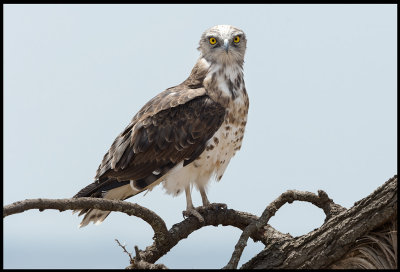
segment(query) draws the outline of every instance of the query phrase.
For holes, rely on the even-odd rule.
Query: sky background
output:
[[[185,80],[199,56],[198,42],[204,30],[218,24],[231,24],[245,31],[248,40],[244,69],[245,81],[250,100],[248,122],[242,148],[231,161],[221,181],[211,183],[208,194],[210,201],[226,203],[229,208],[252,213],[259,216],[268,204],[288,189],[308,190],[315,193],[320,189],[325,190],[335,202],[347,208],[371,193],[397,172],[397,14],[395,5],[4,5],[4,143],[4,160],[3,205],[30,198],[68,198],[93,181],[96,169],[115,138],[144,104],[160,92]],[[33,210],[3,218],[3,268],[126,268],[130,260],[113,239],[119,239],[132,252],[136,244],[142,249],[152,244],[152,228],[141,219],[114,212],[99,226],[91,225],[78,230],[81,219],[68,212]],[[232,227],[210,226],[194,232],[158,261],[171,268],[221,268],[228,262],[241,231]],[[282,207],[269,223],[278,230],[296,236],[307,233],[323,224],[324,212],[308,203],[295,202]],[[165,220],[168,228],[182,220],[182,211],[186,206],[185,196],[171,197],[159,185],[151,192],[128,199],[156,212]],[[239,265],[247,261],[264,247],[250,239]],[[194,190],[192,194],[195,207],[201,204],[200,194]]]

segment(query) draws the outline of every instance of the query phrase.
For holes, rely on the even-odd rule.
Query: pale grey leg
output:
[[[186,211],[182,211],[184,216],[188,216],[192,215],[196,217],[202,224],[204,221],[204,219],[200,214],[194,207],[192,201],[190,189],[190,185],[185,188],[187,207]]]
[[[194,208],[192,201],[191,195],[190,186],[187,186],[185,189],[186,198],[187,206],[187,210],[191,209],[195,209]]]
[[[205,190],[203,186],[199,186],[199,190],[202,198],[203,206],[205,207],[209,205],[210,205],[210,203],[207,197]]]

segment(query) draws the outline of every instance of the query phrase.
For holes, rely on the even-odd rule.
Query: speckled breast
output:
[[[247,94],[244,92],[243,94],[230,103],[226,113],[224,122],[222,125],[208,142],[205,150],[199,158],[193,162],[195,167],[199,167],[211,174],[215,174],[216,179],[219,181],[222,177],[230,160],[241,147],[244,135],[246,122],[247,122],[248,102]],[[197,181],[201,183],[201,180]]]

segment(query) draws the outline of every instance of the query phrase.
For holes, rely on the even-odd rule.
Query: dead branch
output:
[[[161,243],[169,234],[166,226],[164,220],[152,211],[137,204],[124,201],[116,200],[99,199],[95,198],[81,197],[83,198],[61,199],[29,199],[12,203],[3,207],[3,217],[33,209],[39,209],[40,212],[47,209],[55,209],[61,212],[68,210],[77,210],[91,208],[107,211],[115,211],[122,212],[130,216],[135,216],[141,218],[153,228],[155,235],[154,240]]]
[[[127,269],[168,269],[165,265],[161,264],[155,264],[149,263],[143,260],[140,255],[140,252],[137,246],[135,246],[136,259],[131,259],[131,265],[126,268]]]
[[[360,238],[352,245],[352,249],[342,258],[338,261],[326,268],[331,269],[398,269],[397,260],[397,216],[394,216],[390,221],[372,231],[366,235]]]
[[[292,203],[294,201],[302,201],[309,202],[320,208],[324,210],[327,219],[345,210],[346,209],[335,203],[328,196],[324,191],[320,190],[318,192],[318,196],[310,192],[305,192],[294,190],[290,190],[284,193],[271,203],[267,206],[260,218],[252,223],[253,224],[248,225],[241,235],[235,247],[234,251],[230,260],[224,269],[236,269],[242,253],[244,249],[247,244],[247,240],[252,233],[260,229],[267,224],[269,220],[284,204],[288,203]]]
[[[154,242],[151,246],[149,246],[144,250],[140,252],[140,259],[150,263],[155,263],[156,261],[167,253],[181,240],[186,238],[193,232],[205,226],[216,226],[220,225],[227,226],[233,226],[243,230],[250,224],[258,219],[258,217],[251,214],[237,211],[230,209],[222,209],[218,210],[210,209],[199,209],[200,214],[204,217],[204,222],[200,223],[198,219],[194,217],[189,217],[180,223],[173,225],[169,231],[169,239],[165,240],[163,244],[158,244]],[[269,225],[259,231],[251,234],[250,237],[255,241],[260,241],[266,244],[275,241],[283,241],[287,239],[292,239],[291,235],[281,233],[273,228]]]
[[[17,202],[3,207],[3,217],[33,209],[38,209],[42,211],[46,209],[56,209],[60,211],[93,208],[106,211],[117,211],[138,217],[150,224],[154,231],[154,243],[144,250],[140,250],[135,246],[136,257],[132,258],[129,269],[167,269],[164,265],[154,263],[161,257],[171,250],[179,241],[186,238],[193,232],[205,226],[235,226],[243,231],[230,261],[225,268],[236,268],[243,250],[249,237],[256,241],[260,241],[267,247],[241,268],[326,268],[342,257],[356,240],[397,214],[397,176],[394,176],[369,196],[357,202],[351,209],[347,210],[333,202],[324,191],[318,191],[318,196],[312,193],[293,190],[284,193],[269,205],[266,208],[260,218],[251,214],[230,209],[197,209],[204,219],[202,223],[195,217],[189,217],[167,230],[165,223],[156,213],[139,205],[124,201],[88,198],[68,199],[31,199]],[[324,224],[319,228],[305,235],[294,238],[287,234],[283,234],[268,225],[268,221],[282,205],[295,201],[307,201],[324,210],[326,217]]]
[[[133,262],[133,258],[131,254],[132,253],[130,253],[127,251],[126,246],[121,244],[118,239],[115,239],[115,240],[119,246],[123,249],[124,253],[125,253],[129,256],[130,262],[131,263]],[[137,248],[138,247],[135,247],[135,251]]]
[[[356,240],[384,223],[397,214],[397,176],[394,176],[377,189],[371,194],[365,198],[355,203],[353,207],[333,217],[326,222],[319,228],[305,235],[288,240],[281,243],[273,242],[267,245],[265,249],[240,268],[257,269],[255,268],[264,269],[279,268],[284,269],[297,268],[315,269],[327,267],[336,261],[340,260],[349,250]]]
[[[135,261],[134,264],[133,264],[126,268],[127,269],[148,269],[152,270],[169,269],[163,264],[154,264],[146,262],[146,261],[141,260],[139,261]]]
[[[155,233],[154,243],[145,250],[140,252],[141,259],[140,266],[137,259],[134,265],[129,268],[147,267],[146,263],[153,264],[170,250],[181,240],[186,238],[193,232],[203,227],[214,225],[233,226],[243,230],[251,223],[259,218],[255,215],[230,209],[199,209],[200,214],[204,217],[204,223],[200,223],[197,218],[189,217],[177,224],[173,225],[169,231],[167,230],[164,222],[157,214],[150,210],[139,205],[124,201],[87,198],[79,198],[75,199],[28,199],[23,201],[19,201],[3,207],[3,218],[10,215],[23,212],[32,209],[38,209],[41,211],[48,209],[56,209],[60,211],[93,208],[108,211],[117,211],[125,213],[131,216],[136,216],[142,219],[151,225]],[[255,241],[260,241],[266,244],[272,241],[281,241],[287,239],[292,239],[290,235],[281,233],[273,228],[269,224],[259,231],[254,233],[250,237]]]

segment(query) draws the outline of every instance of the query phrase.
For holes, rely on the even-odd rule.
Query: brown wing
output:
[[[107,191],[129,184],[131,180],[135,180],[135,186],[142,188],[156,180],[179,162],[185,160],[186,164],[197,157],[204,149],[205,141],[214,133],[210,132],[217,129],[222,122],[225,111],[220,105],[213,102],[206,94],[202,84],[209,68],[198,61],[193,68],[189,77],[180,85],[167,89],[152,99],[135,115],[130,123],[125,129],[115,140],[109,150],[105,155],[96,173],[95,181],[79,191],[74,197],[103,197]]]
[[[225,114],[225,108],[215,102],[205,94],[193,98],[193,92],[188,93],[185,97],[169,89],[145,105],[128,126],[116,139],[110,149],[104,157],[102,162],[97,171],[96,178],[100,186],[103,180],[116,179],[121,181],[134,180],[136,187],[143,189],[162,176],[177,164],[184,160],[184,166],[197,158],[204,150],[207,142],[222,124]],[[204,90],[199,90],[195,93],[202,94]],[[171,100],[167,97],[179,96]]]

